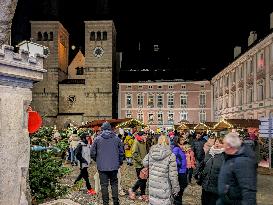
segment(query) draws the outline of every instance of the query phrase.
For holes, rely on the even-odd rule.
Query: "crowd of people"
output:
[[[75,131],[70,137],[70,146],[69,148],[71,164],[80,166],[80,173],[75,182],[76,183],[83,178],[86,182],[87,193],[91,195],[97,194],[90,184],[88,173],[88,167],[93,159],[96,163],[99,176],[103,205],[109,205],[109,198],[108,187],[110,183],[112,191],[113,205],[119,205],[119,193],[121,189],[120,178],[120,168],[124,162],[129,166],[134,166],[136,173],[136,181],[128,191],[128,196],[130,200],[141,200],[147,202],[151,205],[182,205],[184,191],[189,184],[196,183],[202,187],[201,205],[256,205],[257,179],[257,170],[258,158],[255,154],[257,136],[249,135],[242,138],[237,132],[232,132],[220,137],[213,134],[199,133],[179,133],[176,131],[162,132],[156,135],[150,133],[148,128],[133,133],[127,132],[120,134],[112,128],[108,122],[104,122],[101,129],[93,135],[86,133],[80,134],[80,141]]]

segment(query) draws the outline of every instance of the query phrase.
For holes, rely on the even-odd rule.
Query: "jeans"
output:
[[[191,181],[193,173],[193,168],[188,168],[187,171],[187,179],[188,183],[191,183]]]
[[[147,179],[142,179],[139,177],[140,173],[140,171],[144,168],[136,168],[136,171],[138,179],[135,184],[132,188],[132,191],[135,192],[136,192],[137,189],[140,188],[141,194],[141,195],[145,195],[145,192]]]
[[[84,179],[86,182],[86,186],[89,191],[91,189],[91,185],[89,181],[89,177],[87,167],[83,167],[85,168],[80,169],[80,173],[76,180],[75,180],[74,184],[75,184],[83,178],[84,178]]]
[[[71,148],[70,148],[69,152],[70,150],[70,159],[71,163],[76,163],[75,149]]]
[[[110,179],[110,183],[112,191],[112,197],[114,205],[119,205],[118,190],[118,177],[117,179],[118,170],[114,170],[116,171],[99,171],[100,182],[102,194],[103,205],[109,205],[109,194],[108,189],[109,181]]]
[[[187,186],[187,174],[185,173],[181,174],[180,172],[178,175],[179,184],[180,186],[180,190],[177,196],[175,197],[174,198],[174,204],[177,205],[182,205],[182,199],[184,190]]]

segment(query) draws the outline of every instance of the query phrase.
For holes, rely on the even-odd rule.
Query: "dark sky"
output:
[[[179,78],[193,80],[209,79],[233,60],[233,48],[237,45],[241,46],[244,52],[247,48],[247,41],[250,30],[258,31],[258,40],[269,33],[269,16],[273,9],[273,0],[248,1],[228,0],[215,2],[209,1],[170,1],[148,0],[73,0],[19,0],[14,20],[13,37],[14,42],[29,38],[29,20],[60,20],[70,33],[70,45],[74,44],[78,47],[84,48],[84,20],[105,19],[114,19],[117,31],[117,50],[123,52],[123,59],[122,70],[135,69],[166,70],[161,72],[139,72],[122,72],[121,79],[133,80]],[[159,44],[159,52],[153,52],[153,44]],[[138,51],[140,41],[141,52]],[[71,50],[71,56],[75,55]]]

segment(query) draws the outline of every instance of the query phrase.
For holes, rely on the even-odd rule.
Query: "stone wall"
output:
[[[0,158],[1,162],[0,171],[0,205],[28,205],[27,196],[27,183],[26,183],[28,171],[30,154],[30,147],[28,131],[28,114],[27,110],[32,98],[31,88],[34,81],[42,80],[43,73],[47,71],[43,69],[43,58],[46,56],[36,55],[36,57],[29,57],[28,51],[19,51],[19,53],[13,53],[13,47],[4,45],[0,50],[0,139],[1,143],[0,148]]]

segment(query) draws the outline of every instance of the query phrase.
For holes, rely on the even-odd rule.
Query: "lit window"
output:
[[[154,96],[152,95],[148,95],[148,107],[153,108],[154,106]]]
[[[168,112],[168,123],[173,124],[174,117],[174,113],[172,112]]]
[[[157,118],[158,122],[161,123],[163,122],[163,113],[158,113]]]
[[[180,98],[181,106],[187,105],[187,95],[181,95]]]
[[[137,97],[137,102],[138,106],[143,106],[143,95],[139,94]]]
[[[200,95],[200,100],[199,98],[200,102],[199,100],[200,105],[205,105],[206,103],[206,94],[202,93]]]
[[[132,106],[132,96],[131,95],[127,95],[126,98],[126,104],[127,108],[131,108]]]
[[[157,107],[163,107],[163,96],[162,95],[158,95],[157,98]]]
[[[205,122],[206,120],[206,112],[204,111],[200,111],[199,116],[200,122]]]
[[[153,122],[154,120],[154,114],[150,113],[148,115],[148,122]]]
[[[168,94],[168,106],[169,108],[173,108],[174,106],[174,96],[170,94],[169,96]]]
[[[143,112],[138,112],[137,114],[137,118],[139,121],[143,121]]]
[[[132,118],[132,114],[131,111],[126,111],[126,118]]]
[[[188,120],[188,113],[186,111],[182,111],[180,114],[180,120]]]

